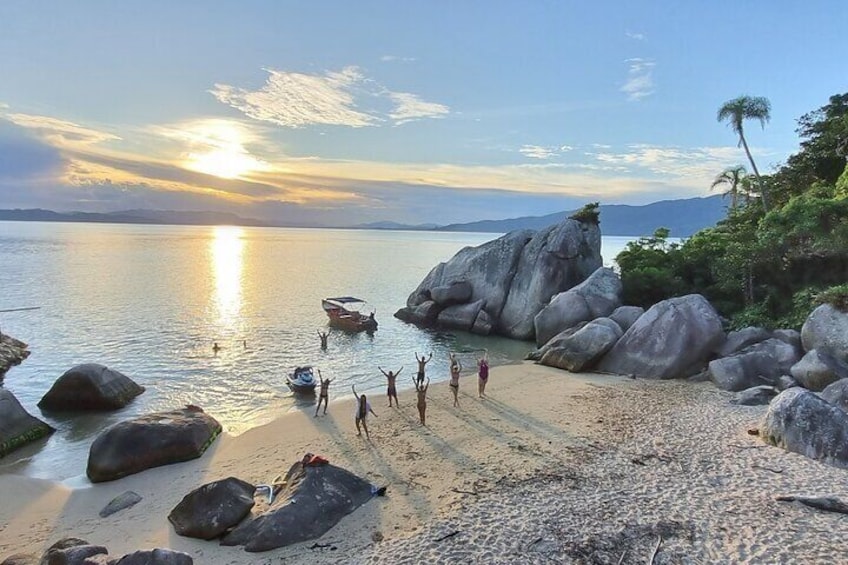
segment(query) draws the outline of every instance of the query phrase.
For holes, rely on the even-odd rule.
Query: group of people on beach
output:
[[[413,382],[417,397],[417,407],[421,425],[426,427],[427,392],[429,388],[430,380],[425,376],[426,364],[432,360],[433,354],[419,356],[416,351],[415,357],[418,364],[418,370]],[[369,413],[377,418],[365,394],[358,394],[353,384],[352,391],[357,401],[357,407],[355,413],[355,424],[359,436],[364,428],[366,438],[370,438],[367,422]],[[461,362],[455,353],[449,353],[450,377],[449,386],[452,392],[454,401],[452,406],[459,407],[458,391],[460,375],[463,369]],[[403,371],[403,366],[396,371],[387,371],[378,366],[379,371],[387,378],[387,391],[388,407],[394,406],[399,408],[399,402],[397,392],[397,377]],[[486,397],[485,390],[489,374],[488,352],[484,349],[484,354],[477,359],[478,375],[478,395],[481,399]],[[327,412],[329,386],[333,379],[323,379],[319,370],[319,377],[320,387],[319,398],[315,413],[316,418],[323,404],[323,414]],[[326,337],[322,337],[322,348],[326,346]]]

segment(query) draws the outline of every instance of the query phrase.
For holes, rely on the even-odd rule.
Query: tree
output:
[[[744,133],[743,122],[747,119],[754,119],[760,121],[762,128],[770,119],[770,101],[764,97],[741,96],[723,104],[718,111],[717,118],[719,122],[728,121],[733,130],[739,137],[739,143],[744,149],[758,182],[764,210],[769,211],[767,192],[760,181],[760,175],[749,149]]]
[[[722,195],[730,195],[731,199],[731,210],[735,210],[737,207],[739,193],[745,190],[745,183],[743,182],[746,175],[746,169],[742,164],[736,166],[727,168],[716,176],[711,186],[711,190],[723,185],[728,185],[728,189]]]

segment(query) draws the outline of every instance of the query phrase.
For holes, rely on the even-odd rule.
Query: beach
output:
[[[835,563],[848,551],[848,523],[842,515],[775,500],[778,495],[833,496],[848,499],[845,471],[767,445],[750,433],[767,408],[731,405],[732,395],[703,382],[633,380],[613,375],[573,374],[526,362],[492,368],[487,399],[478,399],[476,375],[462,376],[459,408],[454,408],[447,382],[430,384],[426,427],[420,426],[413,391],[400,391],[401,408],[387,408],[384,394],[368,396],[377,417],[370,417],[371,440],[356,436],[351,399],[331,403],[327,416],[313,417],[313,411],[293,412],[235,437],[224,434],[199,460],[157,468],[113,482],[71,486],[15,475],[0,475],[0,559],[19,552],[38,554],[61,537],[73,536],[108,547],[112,556],[160,546],[188,553],[200,564],[316,563],[646,563],[653,555],[654,563]],[[234,476],[255,484],[267,483],[308,452],[316,453],[380,486],[388,486],[387,496],[374,498],[319,539],[260,554],[176,535],[166,516],[188,492],[205,483]],[[102,519],[97,514],[111,499],[130,489],[143,498],[134,506]]]

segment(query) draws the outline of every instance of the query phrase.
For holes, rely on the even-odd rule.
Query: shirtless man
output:
[[[392,407],[392,399],[393,397],[397,408],[399,405],[396,388],[396,378],[404,368],[402,366],[395,374],[391,371],[385,372],[379,365],[378,368],[387,379],[387,394],[389,403],[388,406]]]
[[[328,333],[327,332],[323,332],[323,333],[319,330],[317,330],[317,332],[321,341],[321,349],[326,350],[327,348],[328,337]]]
[[[420,359],[416,351],[415,356],[418,363],[418,371],[416,379],[416,387],[421,385],[424,383],[425,375],[425,366],[432,358],[433,355],[431,351],[429,355],[425,360],[423,353]]]
[[[425,384],[423,383],[419,385],[417,380],[413,380],[414,385],[417,393],[417,406],[421,425],[426,427],[426,395],[429,384],[429,379],[427,379]]]
[[[319,376],[320,388],[319,399],[318,404],[316,408],[315,417],[317,417],[320,408],[323,401],[324,407],[323,414],[326,414],[328,402],[328,388],[333,379],[329,379],[323,380],[320,369],[318,371]]]

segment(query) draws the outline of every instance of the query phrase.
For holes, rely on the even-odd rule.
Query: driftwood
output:
[[[617,565],[621,565],[627,553],[627,552],[626,548],[625,550],[621,555],[617,563]]]
[[[848,504],[845,503],[834,497],[808,497],[789,495],[784,496],[777,496],[776,501],[795,502],[799,502],[807,506],[825,511],[848,514]]]
[[[479,493],[474,491],[468,491],[455,488],[450,489],[455,493],[464,494],[468,494],[476,496],[479,496]]]
[[[777,469],[766,466],[756,464],[752,464],[752,468],[765,470],[770,471],[777,474],[783,473],[783,469]]]
[[[655,559],[660,546],[662,542],[663,541],[662,536],[658,536],[658,539],[655,547],[654,548],[649,560],[648,561],[648,565],[653,565]]]
[[[452,537],[460,533],[462,531],[460,530],[454,530],[454,531],[450,533],[435,539],[433,540],[436,542],[440,542]]]

